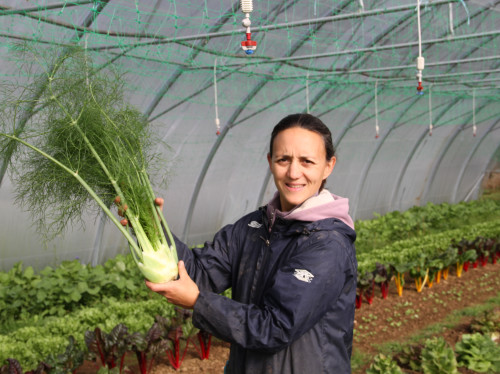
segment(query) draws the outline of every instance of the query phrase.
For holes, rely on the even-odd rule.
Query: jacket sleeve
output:
[[[227,225],[216,234],[213,243],[206,243],[203,248],[199,248],[189,249],[187,245],[182,242],[175,236],[174,237],[178,255],[178,259],[184,261],[188,274],[195,282],[201,291],[208,291],[218,294],[231,287],[231,269],[228,243],[231,235],[231,225]]]
[[[356,282],[356,274],[352,244],[340,234],[331,231],[315,233],[292,254],[286,263],[279,268],[272,282],[264,292],[259,305],[241,303],[210,292],[201,292],[194,308],[193,321],[196,326],[224,340],[236,343],[244,348],[272,353],[283,349],[316,324],[327,312],[351,309],[354,301]],[[345,329],[349,328],[346,323]]]

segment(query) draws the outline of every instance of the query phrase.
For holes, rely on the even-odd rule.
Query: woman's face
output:
[[[323,139],[318,133],[298,127],[292,127],[277,134],[274,140],[272,150],[274,151],[272,156],[268,154],[268,160],[275,183],[280,195],[281,210],[285,212],[290,210],[318,192],[320,188],[322,181],[328,177],[332,171],[336,161],[335,157],[328,161],[326,159],[326,151]]]

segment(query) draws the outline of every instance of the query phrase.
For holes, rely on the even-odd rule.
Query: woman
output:
[[[225,373],[308,373],[350,373],[350,358],[352,345],[357,269],[354,246],[355,236],[352,219],[348,216],[348,200],[334,195],[323,189],[326,179],[333,170],[336,159],[330,131],[318,118],[308,114],[294,114],[286,117],[277,124],[272,133],[268,160],[277,190],[273,199],[265,206],[245,216],[236,222],[221,229],[215,236],[213,242],[205,244],[204,248],[192,250],[176,239],[179,260],[179,279],[168,283],[158,284],[147,282],[148,288],[165,296],[168,301],[185,308],[193,308],[193,325],[231,344],[230,356]],[[232,287],[232,300],[218,294]]]

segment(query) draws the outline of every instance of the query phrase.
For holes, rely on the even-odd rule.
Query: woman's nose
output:
[[[299,163],[295,161],[291,161],[288,168],[288,177],[291,179],[298,179],[300,176],[301,172]]]

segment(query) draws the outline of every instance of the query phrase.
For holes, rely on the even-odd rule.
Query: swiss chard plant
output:
[[[411,265],[410,272],[409,270],[410,275],[414,280],[417,292],[422,292],[423,289],[429,277],[429,273],[428,258],[425,254],[420,254],[414,261]]]
[[[130,342],[128,338],[128,330],[126,326],[122,324],[118,324],[109,334],[97,327],[92,331],[85,331],[85,342],[88,349],[89,357],[95,359],[99,359],[102,367],[106,367],[110,369],[118,368],[119,373],[123,373],[125,356],[130,347]]]
[[[377,262],[376,267],[374,273],[375,277],[374,280],[375,284],[379,285],[383,299],[386,299],[388,295],[389,283],[389,282],[391,278],[390,269],[388,269],[388,267],[383,264]]]
[[[140,372],[142,374],[146,374],[150,372],[154,362],[157,358],[165,354],[169,347],[169,341],[163,338],[164,332],[164,325],[167,320],[163,317],[157,316],[155,322],[146,334],[137,332],[130,335],[130,348],[136,355]]]

